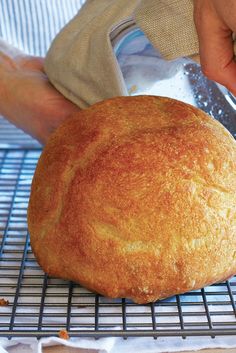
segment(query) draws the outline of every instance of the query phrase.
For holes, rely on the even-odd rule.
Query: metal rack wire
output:
[[[129,300],[123,299],[112,300],[93,293],[74,283],[48,277],[39,267],[31,251],[29,235],[27,229],[27,207],[32,177],[41,151],[36,145],[31,144],[31,148],[8,148],[0,149],[0,297],[9,301],[9,305],[0,306],[0,336],[10,337],[23,336],[32,336],[37,337],[57,335],[61,329],[66,329],[70,336],[102,337],[107,336],[123,336],[124,338],[132,336],[148,336],[156,338],[162,336],[179,336],[185,338],[189,336],[209,336],[213,338],[218,335],[236,335],[236,278],[202,289],[146,305],[138,305]]]

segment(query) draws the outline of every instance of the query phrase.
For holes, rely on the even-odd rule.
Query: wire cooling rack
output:
[[[53,278],[49,278],[39,267],[31,251],[29,234],[27,228],[27,208],[33,174],[41,151],[38,144],[31,139],[27,137],[26,142],[27,148],[6,148],[7,144],[3,144],[4,148],[0,148],[0,299],[4,299],[10,303],[5,306],[0,306],[0,336],[8,337],[25,336],[41,337],[45,336],[58,335],[60,330],[66,329],[70,336],[98,337],[111,336],[148,336],[156,338],[162,336],[179,336],[185,338],[189,336],[209,336],[213,338],[218,335],[236,335],[236,309],[235,305],[236,285],[236,278],[199,290],[176,296],[147,305],[138,305],[129,300],[123,299],[112,300],[93,293],[74,283]],[[16,140],[13,145],[19,145]],[[24,141],[24,135],[20,135]]]

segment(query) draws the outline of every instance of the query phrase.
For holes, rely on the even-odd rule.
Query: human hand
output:
[[[233,44],[233,33],[236,33],[236,0],[194,0],[194,20],[199,39],[200,53],[200,59],[203,73],[210,79],[220,83],[225,86],[236,96],[236,62],[234,57]]]
[[[0,113],[12,123],[44,144],[52,132],[57,128],[59,124],[67,118],[74,112],[80,110],[78,107],[68,100],[52,86],[43,70],[43,58],[27,56],[26,55],[8,56],[5,52],[0,52],[0,74],[1,78],[0,89]]]

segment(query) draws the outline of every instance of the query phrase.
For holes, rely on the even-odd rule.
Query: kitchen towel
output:
[[[84,108],[98,101],[118,95],[129,95],[123,77],[112,48],[111,37],[117,29],[125,28],[136,24],[146,35],[151,42],[159,51],[163,58],[170,60],[185,56],[196,57],[199,51],[198,42],[193,20],[193,0],[87,0],[79,12],[64,28],[55,38],[47,54],[45,64],[45,70],[51,82],[61,93],[80,107]]]
[[[93,339],[73,338],[66,340],[54,337],[43,338],[38,341],[35,339],[14,339],[9,341],[6,339],[0,339],[0,353],[43,353],[43,348],[45,347],[63,345],[69,347],[95,350],[100,353],[154,353],[196,351],[203,349],[218,348],[236,348],[236,337],[216,338],[214,339],[206,337],[198,337],[182,339],[177,337],[163,338],[161,337],[156,340],[152,338],[128,338],[126,341],[121,338],[102,338],[98,340]]]

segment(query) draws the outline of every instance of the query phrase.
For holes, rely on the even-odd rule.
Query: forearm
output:
[[[5,115],[6,115],[6,111],[7,101],[9,98],[9,96],[7,88],[11,82],[10,76],[13,72],[17,70],[18,62],[18,61],[26,56],[23,52],[16,48],[10,45],[1,38],[0,39],[0,114]]]
[[[32,76],[38,75],[42,75],[43,58],[34,57],[26,54],[18,49],[10,45],[0,38],[0,115],[2,115],[12,123],[21,128],[24,127],[24,118],[19,119],[20,111],[24,109],[24,103],[29,101],[30,97],[30,91],[24,94],[24,87]],[[25,97],[25,102],[22,102],[22,97]]]
[[[50,83],[43,69],[44,58],[27,55],[19,50],[7,45],[4,41],[0,40],[0,114],[12,123],[43,143],[45,143],[52,132],[56,129],[59,124],[70,116],[73,112],[78,110],[79,108],[69,101],[56,90]]]

